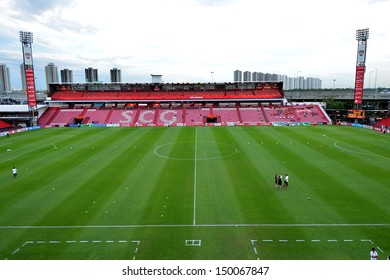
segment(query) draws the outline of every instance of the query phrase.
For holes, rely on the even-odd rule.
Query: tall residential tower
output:
[[[58,68],[53,64],[55,63],[50,63],[45,67],[46,85],[46,89],[49,90],[49,84],[52,83],[57,83],[59,82],[58,73]]]
[[[4,64],[0,64],[0,93],[3,94],[10,91],[11,89],[10,76],[9,72],[9,68]]]
[[[110,69],[110,77],[111,83],[120,83],[122,82],[121,71],[120,69],[114,68],[112,69]]]
[[[85,69],[85,81],[88,83],[98,82],[98,69],[95,69],[91,67]]]
[[[67,68],[60,70],[61,82],[62,83],[73,83],[73,71],[69,69],[65,69]]]

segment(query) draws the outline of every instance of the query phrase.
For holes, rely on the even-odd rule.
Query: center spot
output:
[[[155,148],[154,152],[157,156],[169,159],[180,160],[210,160],[223,158],[231,156],[238,152],[235,146],[229,144],[207,141],[200,141],[196,142],[190,141],[182,142],[169,143],[158,146]]]

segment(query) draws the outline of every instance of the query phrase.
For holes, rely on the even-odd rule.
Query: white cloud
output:
[[[209,81],[213,70],[215,81],[232,81],[232,72],[237,69],[293,75],[314,76],[323,79],[323,86],[332,87],[334,78],[340,87],[353,87],[356,50],[355,30],[361,28],[370,28],[371,36],[368,42],[367,67],[377,69],[378,85],[390,86],[390,81],[384,78],[390,75],[390,59],[387,49],[390,42],[388,31],[387,12],[390,8],[390,1],[358,0],[336,0],[320,1],[298,0],[294,1],[280,0],[267,1],[247,0],[168,0],[164,1],[154,0],[106,1],[94,0],[72,1],[19,1],[0,0],[0,24],[1,28],[0,43],[4,46],[0,57],[14,68],[20,64],[21,57],[18,33],[20,29],[34,32],[34,61],[37,75],[42,75],[44,66],[53,61],[59,68],[71,68],[82,83],[84,67],[98,67],[101,80],[108,81],[109,69],[113,67],[122,68],[123,81],[136,82],[149,81],[151,73],[163,74],[165,81],[182,81],[186,82]],[[12,73],[19,79],[18,68]]]

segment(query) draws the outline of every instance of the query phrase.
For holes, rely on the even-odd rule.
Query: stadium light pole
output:
[[[29,111],[31,112],[31,125],[36,127],[37,123],[37,118],[35,112],[37,109],[36,93],[35,84],[34,72],[33,63],[32,53],[33,33],[31,32],[20,31],[19,34],[21,44],[22,42],[23,60],[24,70],[26,91],[27,95]]]
[[[356,39],[358,42],[357,53],[356,66],[355,85],[354,96],[354,100],[355,108],[357,109],[361,107],[363,96],[364,82],[364,78],[366,67],[365,65],[366,59],[367,41],[369,37],[369,29],[368,28],[364,29],[360,29],[356,30]]]

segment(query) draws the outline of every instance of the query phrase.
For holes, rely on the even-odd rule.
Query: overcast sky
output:
[[[389,23],[390,0],[271,0],[265,1],[255,0],[79,0],[0,0],[0,63],[5,63],[10,68],[12,88],[21,88],[19,65],[23,62],[19,30],[34,32],[33,57],[38,89],[45,89],[44,67],[49,63],[54,63],[60,69],[68,68],[74,70],[74,82],[84,82],[84,68],[92,67],[99,69],[99,80],[109,83],[109,69],[116,67],[122,70],[122,82],[150,82],[150,74],[162,74],[164,82],[212,82],[229,82],[233,80],[233,71],[238,69],[244,71],[284,74],[291,76],[317,77],[323,80],[323,88],[332,88],[334,78],[336,87],[354,87],[357,44],[355,36],[357,29],[370,28],[370,36],[367,49],[365,86],[373,87],[376,79],[378,87],[390,87],[390,36]]]

